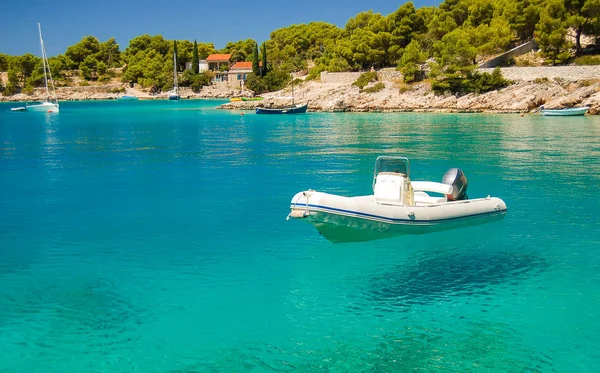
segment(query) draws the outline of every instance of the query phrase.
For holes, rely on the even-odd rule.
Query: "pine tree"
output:
[[[199,72],[199,58],[197,41],[195,39],[194,41],[193,53],[192,62],[192,70],[194,74],[198,74]]]
[[[259,44],[255,43],[253,49],[252,68],[254,75],[259,76],[261,75],[261,71],[260,67],[259,58],[258,45]]]
[[[177,55],[177,43],[175,39],[174,41],[174,54],[176,58]],[[178,71],[177,67],[176,70]]]
[[[267,55],[266,44],[264,41],[261,46],[262,66],[261,73],[261,77],[263,77],[267,74],[268,70],[267,63]]]

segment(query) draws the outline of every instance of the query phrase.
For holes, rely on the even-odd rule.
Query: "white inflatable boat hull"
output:
[[[292,199],[290,217],[309,221],[327,239],[332,242],[342,242],[365,241],[402,235],[411,235],[422,234],[491,222],[501,219],[505,216],[507,209],[506,204],[500,198],[492,197],[452,201],[430,197],[424,193],[415,197],[415,206],[392,205],[377,203],[374,195],[351,197],[347,197],[308,190],[296,194]]]

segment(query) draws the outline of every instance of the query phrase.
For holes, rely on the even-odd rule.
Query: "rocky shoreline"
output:
[[[361,93],[358,87],[331,83],[307,82],[295,88],[295,103],[309,102],[309,111],[336,112],[439,112],[526,113],[534,111],[542,104],[547,108],[556,108],[580,106],[590,106],[589,114],[598,114],[600,110],[600,81],[565,82],[548,80],[539,82],[527,81],[517,82],[505,88],[483,94],[470,94],[461,96],[449,95],[436,95],[431,91],[429,83],[425,82],[407,86],[384,80],[385,88],[375,93]],[[224,104],[219,108],[231,110],[253,110],[256,106],[273,107],[282,106],[291,104],[291,90],[264,94],[264,101],[237,101]]]
[[[97,85],[70,87],[56,87],[56,93],[59,101],[103,100],[115,100],[125,95],[135,96],[142,100],[162,100],[167,99],[167,93],[155,94],[150,93],[141,89],[131,88],[124,84],[107,84],[105,85]],[[229,98],[238,95],[239,97],[239,92],[231,89],[215,89],[211,87],[206,87],[199,93],[194,93],[190,88],[180,88],[179,92],[182,99],[219,98]],[[0,96],[0,102],[31,102],[45,100],[45,90],[42,88],[36,88],[32,94],[27,94],[21,93],[10,96]]]
[[[347,73],[327,73],[327,78],[320,81],[307,81],[294,87],[295,103],[309,102],[308,111],[337,112],[461,112],[504,113],[526,113],[534,111],[542,104],[548,108],[557,108],[581,106],[590,106],[589,114],[600,114],[600,79],[589,79],[578,78],[569,80],[555,77],[518,80],[506,88],[482,94],[452,95],[434,95],[427,81],[409,85],[402,83],[397,77],[379,73],[379,80],[385,87],[376,93],[367,93],[352,85]],[[133,95],[142,100],[166,99],[166,93],[153,95],[140,89],[132,88],[122,83],[56,88],[59,101],[90,100],[114,100],[124,95]],[[264,94],[262,101],[232,101],[219,106],[218,109],[233,110],[254,110],[256,106],[273,107],[283,106],[291,104],[292,89],[289,87],[281,91]],[[239,97],[241,92],[237,90],[215,86],[204,87],[199,93],[194,93],[188,88],[180,88],[181,99],[224,98]],[[44,100],[44,89],[37,88],[32,95],[21,94],[5,97],[0,95],[0,101],[21,102]]]

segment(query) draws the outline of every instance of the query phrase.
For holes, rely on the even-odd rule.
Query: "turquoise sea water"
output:
[[[60,115],[9,112],[16,104],[0,104],[0,372],[495,372],[598,372],[600,356],[600,118],[591,116],[576,118],[500,115],[310,113],[296,116],[262,116],[215,110],[220,101],[141,102],[62,102]],[[460,167],[469,179],[469,197],[495,195],[507,201],[508,215],[501,222],[428,235],[349,244],[331,245],[306,222],[285,220],[293,193],[309,188],[346,195],[369,194],[375,157],[384,154],[409,156],[413,180],[440,180],[447,168]]]

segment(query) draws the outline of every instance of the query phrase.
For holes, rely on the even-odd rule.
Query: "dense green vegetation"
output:
[[[351,84],[354,85],[362,89],[371,82],[374,82],[378,80],[377,73],[374,71],[370,72],[368,72],[362,73],[356,81]]]
[[[281,88],[290,82],[290,72],[304,71],[309,73],[309,78],[318,78],[320,71],[367,71],[372,68],[395,67],[402,72],[406,83],[418,81],[428,76],[436,92],[481,92],[508,84],[497,74],[477,74],[473,67],[480,61],[535,37],[547,64],[595,61],[593,57],[581,58],[584,53],[583,36],[600,37],[600,0],[446,0],[438,6],[415,8],[412,2],[404,3],[393,13],[386,15],[367,11],[350,18],[343,28],[323,22],[294,25],[273,31],[269,39],[259,46],[252,38],[229,43],[222,49],[217,51],[212,43],[200,43],[183,40],[178,41],[177,71],[182,72],[181,86],[191,86],[196,90],[210,82],[211,74],[198,72],[197,61],[213,53],[231,53],[231,61],[252,61],[253,72],[246,83],[249,88],[259,92]],[[107,80],[119,73],[123,82],[137,83],[155,92],[172,87],[172,66],[173,43],[159,35],[143,35],[132,39],[122,53],[114,37],[102,43],[94,36],[87,36],[60,55],[50,58],[50,66],[55,80],[67,82],[74,72],[87,81]],[[0,71],[8,71],[8,81],[4,90],[5,95],[21,89],[30,89],[43,83],[41,60],[33,55],[11,56],[0,54]],[[192,62],[192,71],[184,70],[187,62]]]

